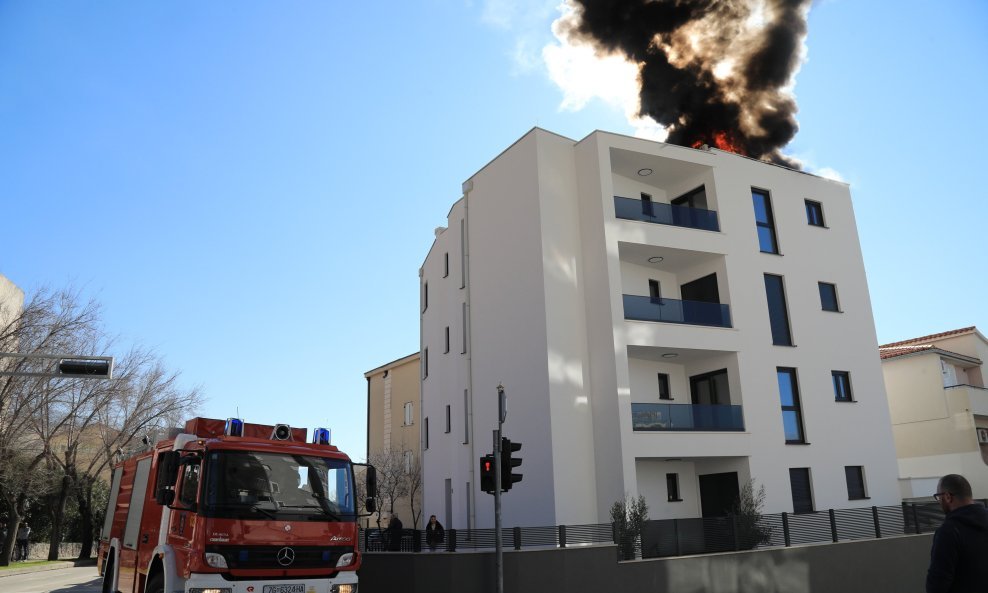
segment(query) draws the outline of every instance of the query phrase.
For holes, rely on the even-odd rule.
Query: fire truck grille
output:
[[[208,546],[205,552],[223,555],[229,569],[281,569],[304,568],[334,568],[341,555],[354,550],[349,546]]]

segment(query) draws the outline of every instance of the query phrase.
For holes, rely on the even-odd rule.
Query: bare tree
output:
[[[0,557],[0,566],[8,564],[16,532],[25,515],[30,501],[43,493],[39,491],[38,469],[51,454],[49,436],[59,429],[59,421],[38,416],[39,411],[54,398],[59,397],[60,386],[53,386],[50,380],[38,377],[2,376],[0,380],[0,494],[8,507],[7,539],[4,543],[4,552]],[[82,335],[91,335],[99,320],[99,307],[94,301],[82,302],[77,292],[66,290],[54,292],[43,288],[18,312],[4,311],[3,323],[0,327],[0,353],[54,354],[67,352],[66,348]],[[0,369],[9,372],[25,372],[36,370],[38,359],[23,357],[0,357]]]
[[[158,357],[143,349],[135,348],[117,362],[115,379],[95,380],[15,376],[0,377],[0,495],[8,507],[7,536],[0,566],[8,564],[14,536],[31,500],[52,493],[50,484],[57,484],[51,507],[52,529],[49,559],[56,559],[63,528],[66,501],[74,494],[83,524],[82,558],[88,558],[92,553],[93,513],[92,502],[94,486],[119,454],[135,446],[142,436],[175,423],[177,418],[198,406],[201,398],[198,388],[184,389],[178,385],[178,373],[167,371]],[[77,293],[40,291],[17,315],[0,315],[0,352],[30,354],[61,354],[107,352],[113,342],[103,334],[98,305],[91,301],[82,305]],[[0,370],[19,372],[40,372],[37,359],[26,357],[0,357]]]
[[[413,527],[418,528],[419,520],[422,516],[423,508],[416,506],[417,498],[422,488],[422,473],[421,458],[412,455],[406,474],[408,498],[412,515]]]
[[[408,495],[408,482],[405,468],[404,451],[395,447],[370,455],[368,462],[376,467],[379,504],[376,513],[376,523],[379,529],[381,528],[382,514],[385,510],[391,515],[395,515],[395,506],[398,501]]]

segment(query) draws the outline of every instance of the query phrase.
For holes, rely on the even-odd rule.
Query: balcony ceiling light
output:
[[[649,257],[647,261],[650,263],[658,263],[663,261],[665,257],[659,256],[651,256],[653,257]]]
[[[661,355],[662,358],[671,359],[678,357],[678,353],[672,352],[666,352]]]
[[[640,176],[647,176],[652,175],[653,171],[651,168],[643,168],[638,170],[637,174]]]

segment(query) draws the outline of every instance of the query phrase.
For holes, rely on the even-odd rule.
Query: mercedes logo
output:
[[[278,563],[282,566],[286,567],[291,565],[294,561],[295,557],[295,553],[293,549],[289,547],[283,547],[278,551],[276,556]]]

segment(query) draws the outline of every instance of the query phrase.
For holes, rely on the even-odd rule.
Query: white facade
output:
[[[716,150],[696,150],[597,131],[578,142],[535,128],[463,184],[463,197],[454,204],[421,269],[424,507],[454,529],[493,525],[493,497],[478,490],[479,457],[491,451],[499,382],[505,386],[509,408],[503,434],[521,444],[523,480],[501,498],[506,527],[609,522],[609,506],[626,495],[645,495],[652,519],[712,515],[725,491],[752,478],[767,490],[766,513],[794,510],[789,468],[808,468],[814,509],[898,504],[895,457],[867,285],[848,188],[843,184]],[[778,368],[796,369],[804,443],[785,443]],[[782,277],[793,346],[773,345],[765,274]],[[751,188],[769,192],[779,253],[761,253]],[[848,373],[854,401],[835,401],[833,371]],[[705,209],[668,206],[671,201],[702,186]],[[840,311],[822,311],[819,282],[836,285]],[[849,498],[845,467],[863,477],[867,500]],[[806,199],[821,206],[826,226],[808,225]],[[666,474],[674,474],[680,500],[670,501]],[[668,375],[668,399],[660,399],[659,373]],[[643,216],[642,193],[652,197],[651,216]],[[715,399],[705,393],[712,382],[720,395]],[[702,222],[716,216],[714,231]],[[446,433],[447,405],[452,426]]]
[[[886,384],[899,469],[901,493],[904,498],[925,498],[932,495],[941,476],[950,473],[960,474],[968,478],[976,498],[988,498],[988,390],[985,383],[984,360],[988,359],[988,340],[974,326],[881,346],[882,368]]]

